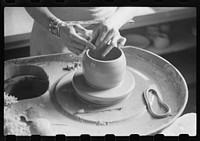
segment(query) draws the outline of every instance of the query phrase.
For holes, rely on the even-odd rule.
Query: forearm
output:
[[[105,21],[107,22],[114,25],[115,27],[119,29],[119,28],[129,21],[134,17],[134,13],[136,13],[136,9],[138,8],[132,7],[119,7],[115,13]]]
[[[49,11],[47,7],[25,7],[26,10],[33,19],[39,23],[46,29],[47,29],[48,31],[49,27],[50,22],[56,19],[57,19],[57,17]]]

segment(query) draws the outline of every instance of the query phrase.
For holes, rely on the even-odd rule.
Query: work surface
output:
[[[21,75],[35,75],[42,78],[46,79],[46,75],[48,76],[49,84],[48,90],[40,95],[33,95],[33,98],[21,100],[16,104],[15,109],[23,113],[24,111],[32,109],[30,113],[30,118],[35,118],[42,117],[47,119],[51,122],[56,134],[61,133],[69,135],[78,135],[82,134],[99,135],[103,135],[111,133],[117,135],[129,135],[134,133],[142,135],[153,134],[160,132],[164,128],[171,124],[180,116],[184,109],[187,102],[188,94],[187,86],[184,79],[177,69],[173,67],[170,63],[158,56],[147,51],[132,47],[123,49],[124,53],[127,58],[127,65],[133,69],[137,70],[149,79],[153,81],[158,88],[161,94],[163,99],[170,107],[174,115],[158,119],[151,116],[147,109],[140,113],[135,116],[133,112],[133,117],[115,124],[105,124],[100,120],[94,124],[85,122],[82,117],[78,117],[70,116],[68,111],[63,108],[63,105],[59,105],[58,94],[53,92],[56,82],[65,75],[72,74],[75,70],[67,71],[62,69],[73,62],[81,61],[81,57],[74,56],[71,54],[59,54],[46,56],[36,57],[32,57],[12,60],[4,62],[4,76],[5,80],[14,77]],[[35,66],[35,71],[33,67],[31,70],[28,66]],[[159,108],[157,104],[156,110],[159,111]],[[44,72],[39,69],[37,68],[42,68]],[[5,83],[4,86],[5,89]]]

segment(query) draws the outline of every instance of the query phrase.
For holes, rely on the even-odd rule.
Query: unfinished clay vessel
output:
[[[159,33],[161,34],[159,34],[153,39],[154,47],[159,49],[168,47],[170,44],[170,40],[167,34]]]
[[[106,56],[105,58],[99,59],[95,58],[95,52],[94,54],[92,50],[87,50],[83,58],[83,74],[85,79],[89,86],[93,87],[93,88],[102,90],[103,89],[107,89],[115,87],[119,85],[122,81],[124,77],[126,70],[126,58],[122,50],[118,48],[114,47]]]

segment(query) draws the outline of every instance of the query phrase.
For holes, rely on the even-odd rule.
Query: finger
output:
[[[103,47],[107,44],[108,44],[108,42],[112,39],[115,34],[114,30],[110,30],[107,34],[104,39],[101,43],[99,47],[99,49]]]
[[[99,23],[94,23],[96,24],[91,24],[85,28],[89,29],[94,29],[98,27],[99,25]]]
[[[122,37],[118,40],[117,44],[117,48],[118,47],[120,48],[124,46],[126,42],[126,38]]]
[[[78,49],[73,46],[69,48],[70,51],[77,55],[80,55],[83,51]]]
[[[97,29],[94,31],[92,31],[90,40],[88,41],[94,45],[95,42],[98,36],[98,30]],[[88,45],[87,47],[86,45],[85,50],[89,49]],[[96,47],[95,46],[95,48],[96,48]]]
[[[95,49],[97,48],[91,43],[82,37],[77,34],[78,33],[73,32],[72,31],[71,36],[70,38],[75,41],[81,44],[89,47],[89,48],[94,50]]]
[[[97,29],[93,31],[91,40],[89,41],[94,44],[95,44],[95,43],[97,39],[99,34],[99,30]]]
[[[93,33],[93,30],[88,30],[87,33],[88,39],[87,40],[91,42],[92,37]]]
[[[105,57],[112,49],[115,45],[112,43],[104,50],[104,52],[102,54],[102,58],[106,58]]]
[[[75,28],[76,32],[77,31],[83,34],[84,34],[88,31],[86,29],[79,24],[76,24],[72,26]]]
[[[90,37],[89,38],[90,33],[91,32],[87,30],[79,24],[77,24],[73,25],[73,26],[77,32],[81,33],[81,34],[84,38],[89,39]]]
[[[99,46],[101,42],[102,42],[106,35],[108,31],[108,28],[106,27],[101,27],[103,28],[99,28],[99,35],[95,43],[96,47],[100,47]],[[99,48],[97,48],[97,49],[98,49]]]
[[[80,50],[84,50],[85,48],[85,46],[80,44],[79,43],[75,41],[71,41],[70,44],[70,46],[72,46]]]
[[[117,40],[118,40],[117,36],[116,36],[112,38],[110,44],[104,51],[102,54],[103,59],[112,49],[112,48],[117,46]]]

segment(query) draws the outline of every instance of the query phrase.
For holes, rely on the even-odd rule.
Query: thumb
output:
[[[75,24],[74,27],[74,28],[76,31],[77,33],[78,31],[78,35],[79,34],[83,37],[89,40],[91,37],[91,31],[88,30],[83,27],[79,24]]]

